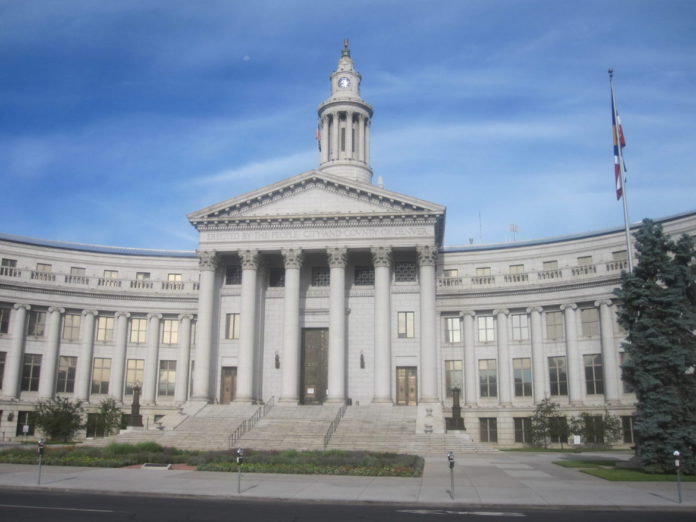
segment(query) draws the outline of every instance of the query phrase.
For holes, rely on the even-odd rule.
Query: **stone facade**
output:
[[[567,415],[608,410],[629,420],[636,399],[620,382],[621,332],[616,322],[613,292],[626,265],[624,232],[615,230],[548,240],[456,248],[443,247],[445,208],[439,205],[393,192],[373,183],[368,144],[373,109],[359,95],[360,78],[346,45],[331,80],[331,96],[319,106],[321,155],[319,168],[189,214],[200,235],[198,252],[170,252],[84,246],[0,235],[0,377],[0,432],[5,440],[19,436],[37,400],[61,394],[83,400],[93,407],[107,396],[130,405],[134,385],[142,385],[142,414],[150,427],[158,417],[193,402],[260,402],[275,398],[278,404],[375,403],[424,406],[436,419],[428,425],[419,419],[418,429],[440,431],[452,402],[451,387],[461,387],[462,417],[472,439],[511,445],[523,441],[524,420],[542,398],[553,397]],[[662,220],[668,234],[696,233],[696,212]]]

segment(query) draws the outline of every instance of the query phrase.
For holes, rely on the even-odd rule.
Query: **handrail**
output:
[[[251,416],[244,420],[242,422],[228,438],[228,448],[233,449],[234,445],[244,434],[252,429],[256,424],[260,420],[266,416],[268,412],[272,409],[274,405],[275,398],[273,395],[267,402],[258,408]]]
[[[329,443],[331,438],[337,429],[340,422],[342,418],[345,414],[347,406],[344,403],[339,409],[334,419],[331,423],[324,437],[323,446],[325,450]]]

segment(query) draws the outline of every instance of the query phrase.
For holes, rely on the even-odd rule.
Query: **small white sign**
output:
[[[28,424],[24,424],[22,428],[23,434],[28,434],[30,426]]]
[[[574,435],[573,437],[573,441],[574,445],[578,445],[578,447],[581,443],[581,436],[578,435]]]

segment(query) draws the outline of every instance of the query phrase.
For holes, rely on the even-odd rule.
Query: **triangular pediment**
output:
[[[359,216],[408,215],[433,215],[444,214],[445,210],[442,206],[386,190],[378,186],[349,181],[337,176],[318,171],[311,171],[189,214],[189,220],[197,227],[214,223],[270,219],[274,220],[324,218],[342,218]]]

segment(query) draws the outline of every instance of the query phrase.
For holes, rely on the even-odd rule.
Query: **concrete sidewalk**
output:
[[[427,459],[422,478],[401,478],[266,474],[241,474],[241,494],[237,493],[237,474],[178,470],[119,469],[43,466],[41,484],[37,485],[37,466],[0,464],[0,487],[62,491],[100,492],[120,494],[192,496],[233,498],[282,499],[306,501],[375,502],[420,504],[435,506],[479,506],[556,507],[571,506],[592,508],[667,509],[681,509],[696,510],[696,482],[682,483],[682,504],[678,504],[676,484],[655,482],[611,482],[589,476],[578,471],[554,465],[552,461],[564,459],[564,454],[511,452],[482,455],[464,455],[457,458],[454,474],[454,500],[451,495],[450,474],[446,457]],[[604,453],[595,455],[584,453],[583,458],[629,458],[625,453],[616,455]]]

